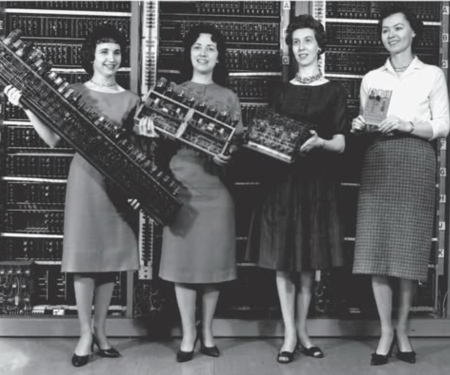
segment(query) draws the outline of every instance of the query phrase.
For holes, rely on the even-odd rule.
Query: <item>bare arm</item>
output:
[[[344,135],[340,134],[336,134],[329,140],[324,139],[318,136],[315,131],[311,131],[312,137],[309,139],[301,146],[300,151],[302,153],[306,153],[313,149],[320,149],[324,151],[330,152],[341,153],[345,150],[345,139]]]
[[[44,124],[32,111],[28,109],[23,109],[30,120],[31,124],[42,139],[48,146],[52,148],[56,146],[60,140],[60,136],[54,132],[51,128]],[[21,107],[20,101],[21,96],[21,92],[12,86],[10,85],[3,89],[11,104]]]
[[[323,147],[322,145],[323,150],[332,152],[341,153],[345,150],[345,136],[342,134],[337,134],[333,136],[331,140],[327,140],[323,139]]]

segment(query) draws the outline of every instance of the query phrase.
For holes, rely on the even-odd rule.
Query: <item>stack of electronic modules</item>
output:
[[[176,139],[187,145],[212,156],[226,153],[236,138],[236,126],[240,119],[219,108],[209,106],[204,102],[193,96],[187,96],[185,91],[173,83],[168,83],[165,78],[161,78],[154,87],[146,96],[143,103],[136,113],[135,120],[137,124],[144,117],[150,117],[153,121],[155,128],[170,139]]]
[[[153,89],[149,91],[135,117],[136,125],[140,122],[142,118],[147,117],[152,119],[156,130],[171,139],[176,139],[194,148],[213,156],[226,153],[231,145],[239,143],[236,126],[240,118],[231,118],[230,114],[217,108],[208,106],[203,102],[192,96],[188,97],[183,89],[173,83],[168,83],[165,78],[161,78]],[[245,137],[247,141],[243,146],[280,160],[290,163],[294,162],[302,144],[311,137],[310,130],[316,129],[315,125],[311,123],[298,121],[279,114],[269,107],[260,107],[249,126],[248,131]]]
[[[298,121],[293,119],[279,114],[269,107],[260,107],[257,111],[248,128],[245,147],[262,153],[285,162],[291,163],[295,161],[299,153],[300,146],[306,142],[311,136],[310,130],[316,130],[316,126],[310,122]]]

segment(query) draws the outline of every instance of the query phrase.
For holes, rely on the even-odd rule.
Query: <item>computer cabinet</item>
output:
[[[231,72],[228,86],[238,94],[242,103],[244,125],[250,120],[256,108],[268,104],[268,88],[272,83],[288,80],[288,51],[284,41],[285,30],[292,16],[308,12],[324,23],[328,36],[328,50],[321,62],[326,78],[340,82],[347,89],[350,118],[358,112],[359,81],[366,72],[382,64],[386,58],[373,31],[382,2],[268,1],[224,2],[213,1],[187,2],[146,1],[142,2],[4,2],[0,4],[1,32],[2,37],[18,24],[25,28],[24,32],[51,57],[58,72],[66,74],[75,81],[86,79],[76,59],[82,36],[82,24],[90,25],[94,22],[116,22],[130,37],[129,58],[120,73],[120,83],[143,96],[161,75],[178,82],[182,38],[189,27],[197,22],[210,22],[223,31],[228,42],[228,66]],[[0,315],[0,336],[45,336],[78,335],[78,327],[70,278],[58,271],[62,240],[61,221],[67,166],[73,152],[65,146],[51,152],[43,146],[19,110],[6,104],[2,97],[0,114],[1,128],[0,152],[2,161],[0,209],[1,216],[0,259],[27,267],[26,260],[35,259],[32,274],[37,286],[33,292],[11,302],[13,308]],[[240,168],[233,172],[233,192],[237,209],[237,241],[239,279],[224,287],[218,307],[215,332],[219,336],[281,336],[283,331],[273,273],[262,270],[242,259],[252,209],[259,191],[259,180],[252,168],[258,162],[255,154],[248,152],[241,155]],[[350,141],[347,160],[349,167],[341,186],[346,205],[346,247],[348,251],[348,267],[344,270],[317,274],[317,290],[311,307],[309,331],[313,336],[376,335],[378,326],[369,284],[350,275],[353,250],[360,149]],[[167,334],[180,335],[180,330],[171,285],[157,279],[157,266],[161,242],[161,228],[146,216],[141,215],[140,238],[141,269],[137,272],[119,275],[108,322],[109,333],[119,336],[150,335],[162,321],[169,329]],[[416,297],[411,328],[415,335],[450,335],[446,319],[448,308],[448,210],[446,194],[446,164],[448,157],[445,139],[435,144],[439,149],[440,172],[436,184],[439,199],[430,268],[430,280],[420,286]],[[446,72],[448,65],[448,2],[407,2],[425,19],[426,37],[418,55],[426,62],[440,65]],[[44,165],[52,174],[39,175],[40,165]],[[24,305],[25,298],[32,298],[33,303]],[[16,274],[18,267],[10,264],[11,268]]]

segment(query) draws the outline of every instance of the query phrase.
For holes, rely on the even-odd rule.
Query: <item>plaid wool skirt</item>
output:
[[[426,281],[428,272],[428,265],[432,242],[436,202],[436,154],[430,142],[412,136],[394,137],[380,137],[369,146],[364,158],[359,197],[353,273],[392,276],[407,279]]]

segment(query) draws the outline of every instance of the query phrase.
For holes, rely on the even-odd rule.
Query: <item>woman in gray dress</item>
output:
[[[62,271],[73,273],[75,294],[81,335],[72,358],[72,364],[77,367],[87,364],[94,344],[99,348],[98,354],[107,358],[118,358],[120,353],[109,344],[105,331],[107,313],[115,283],[116,273],[120,271],[136,270],[138,266],[137,237],[132,224],[134,216],[124,197],[108,184],[103,176],[91,164],[76,153],[71,164],[68,178],[66,198]],[[109,119],[122,124],[133,113],[138,101],[138,97],[117,84],[115,77],[126,49],[124,36],[112,26],[104,25],[95,29],[86,39],[82,49],[83,68],[92,76],[88,82],[70,86],[76,91],[80,93],[84,102]],[[29,110],[24,109],[38,134],[50,147],[54,147],[61,138],[41,121]],[[21,93],[9,85],[4,89],[11,103],[18,105]],[[93,325],[91,321],[93,298],[94,302]]]
[[[230,156],[215,156],[213,160],[188,147],[180,146],[170,160],[170,168],[173,174],[183,185],[178,195],[184,204],[172,223],[164,228],[160,272],[159,276],[163,279],[174,282],[176,297],[181,317],[183,336],[180,349],[177,354],[177,362],[184,362],[192,359],[196,340],[198,336],[195,323],[195,310],[197,295],[202,299],[202,322],[199,337],[201,341],[201,353],[215,357],[219,356],[219,350],[215,344],[212,330],[213,318],[219,295],[220,284],[236,278],[235,234],[234,205],[230,194],[220,178],[220,168],[229,162]],[[201,25],[190,30],[185,39],[183,74],[184,78],[189,80],[177,87],[186,92],[186,97],[194,96],[198,101],[215,108],[220,112],[225,111],[236,119],[241,117],[239,100],[233,92],[223,87],[227,74],[225,63],[226,50],[222,35],[212,26]],[[154,134],[152,121],[145,121],[140,124],[140,134],[150,136]],[[242,125],[239,120],[237,132],[242,132]]]
[[[382,10],[379,22],[379,32],[384,46],[391,55],[383,66],[366,74],[361,85],[361,115],[352,120],[352,130],[357,133],[366,132],[368,119],[367,104],[373,91],[384,93],[391,92],[390,102],[385,118],[378,126],[378,131],[372,135],[364,156],[359,196],[355,250],[353,273],[371,275],[373,290],[381,324],[381,336],[376,351],[372,354],[371,365],[385,365],[395,343],[398,348],[398,358],[406,362],[414,363],[416,355],[408,338],[408,317],[417,280],[426,281],[428,277],[428,265],[431,247],[436,200],[436,153],[431,141],[439,137],[446,137],[449,130],[449,107],[446,80],[442,70],[438,67],[422,63],[414,53],[414,49],[419,43],[423,27],[422,22],[406,8],[401,6],[393,6]],[[392,321],[393,290],[391,284],[394,279],[399,282],[398,316],[395,336]]]

